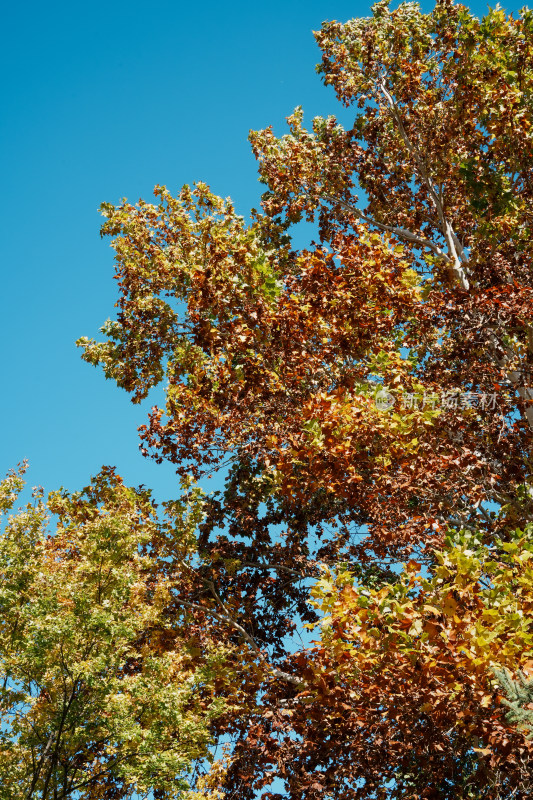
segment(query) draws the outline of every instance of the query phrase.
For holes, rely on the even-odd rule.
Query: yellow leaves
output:
[[[419,636],[422,632],[424,628],[424,622],[422,618],[418,618],[414,620],[414,621],[408,631],[409,635],[415,637]]]
[[[171,586],[166,580],[160,580],[156,582],[153,592],[152,601],[155,615],[157,615],[171,602]]]
[[[182,800],[222,800],[224,793],[220,788],[223,784],[225,778],[232,764],[232,759],[229,746],[224,744],[221,747],[222,757],[216,760],[211,764],[207,774],[199,778],[196,791],[189,790],[184,792],[182,796]]]
[[[454,617],[458,606],[457,602],[450,593],[448,594],[442,603],[442,611],[445,615],[449,616]]]
[[[148,492],[126,488],[112,470],[104,469],[82,493],[53,495],[48,508],[60,517],[56,535],[49,537],[44,505],[12,519],[17,531],[8,528],[0,538],[0,590],[3,618],[0,632],[4,687],[14,681],[21,691],[5,691],[0,698],[3,740],[11,743],[8,757],[0,756],[0,783],[8,785],[10,770],[21,763],[20,785],[27,790],[32,781],[32,753],[45,747],[48,737],[56,737],[61,763],[76,759],[76,779],[87,779],[101,768],[102,779],[124,779],[141,793],[153,787],[153,774],[174,789],[194,759],[207,757],[211,722],[226,709],[225,701],[214,694],[215,680],[224,685],[224,696],[231,699],[231,670],[226,667],[231,645],[215,646],[205,635],[197,652],[188,652],[181,617],[167,613],[175,601],[172,593],[177,587],[165,578],[169,565],[161,542],[182,537],[181,558],[190,558],[193,539],[189,539],[190,528],[197,526],[201,497],[189,483],[187,500],[169,504],[169,521],[158,521]],[[100,742],[97,766],[94,757],[94,738]],[[14,576],[19,591],[9,590]],[[138,549],[146,547],[150,554],[141,555]],[[57,728],[64,712],[68,717]]]
[[[316,581],[313,587],[312,594],[313,597],[326,597],[333,594],[335,587],[334,581],[331,575],[327,572],[325,576]],[[326,569],[324,566],[324,572]]]
[[[407,267],[407,263],[402,261],[402,265],[405,267],[403,271],[401,279],[403,284],[409,288],[419,287],[421,282],[421,278],[417,272],[412,269]]]
[[[461,708],[468,701],[469,693],[474,690],[477,708],[491,710],[493,701],[493,668],[495,664],[508,664],[513,670],[533,663],[533,587],[529,576],[528,588],[524,585],[530,560],[519,557],[530,548],[531,531],[526,538],[517,532],[515,539],[525,538],[520,548],[507,548],[507,558],[512,566],[504,568],[500,561],[490,559],[482,545],[469,533],[460,533],[448,540],[446,548],[437,555],[437,567],[428,575],[421,575],[421,564],[413,560],[406,564],[397,584],[384,585],[377,589],[352,586],[342,588],[330,574],[327,596],[316,595],[315,602],[324,613],[334,617],[323,634],[321,645],[336,659],[343,679],[357,685],[358,677],[374,670],[376,675],[395,675],[398,669],[408,685],[426,675],[429,685],[438,687],[439,701],[444,707],[456,702]],[[437,699],[422,704],[423,713],[437,713]],[[490,573],[490,588],[485,588],[478,579],[484,568]],[[342,642],[347,660],[341,659],[336,648]],[[469,727],[466,720],[462,729]]]

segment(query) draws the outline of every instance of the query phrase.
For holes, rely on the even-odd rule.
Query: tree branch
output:
[[[297,571],[283,565],[260,563],[262,562],[254,562],[244,561],[240,563],[244,567],[258,568],[268,570],[284,571],[301,579],[312,578],[318,577],[317,573],[302,573]]]
[[[514,355],[509,347],[500,341],[497,334],[494,330],[488,329],[493,348],[494,358],[498,367],[505,371],[506,378],[511,384],[525,404],[525,416],[530,429],[533,430],[533,388],[525,386],[524,387],[520,370],[509,369],[509,363],[512,359]],[[499,350],[503,355],[498,355]]]
[[[255,641],[245,629],[245,628],[233,619],[214,589],[215,596],[226,613],[222,614],[202,605],[178,597],[175,599],[186,608],[199,610],[212,616],[216,619],[229,625],[239,632],[260,660],[269,670],[276,677],[300,688],[305,685],[303,681],[271,665],[260,649]]]
[[[417,235],[407,229],[389,225],[382,223],[367,215],[359,209],[346,201],[328,194],[325,194],[320,197],[342,206],[363,221],[385,232],[388,232],[415,244],[423,248],[427,248],[431,250],[437,255],[449,262],[449,257],[431,240]]]
[[[468,263],[468,258],[451,225],[446,217],[442,202],[443,192],[441,186],[438,191],[416,149],[410,140],[405,129],[398,107],[383,81],[378,85],[381,91],[391,109],[393,116],[403,141],[415,163],[418,175],[425,184],[438,214],[441,231],[448,245],[449,256],[448,260],[455,275],[464,290],[469,291],[469,284],[466,272],[462,265]]]

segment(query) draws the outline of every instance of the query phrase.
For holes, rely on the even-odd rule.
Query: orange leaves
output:
[[[532,660],[530,543],[516,534],[531,518],[532,242],[529,105],[533,44],[530,12],[513,20],[496,8],[482,21],[447,0],[426,14],[410,2],[393,9],[383,0],[366,19],[326,23],[316,35],[323,52],[321,73],[343,103],[359,108],[348,132],[332,117],[315,119],[307,130],[300,107],[288,118],[289,134],[276,139],[272,127],[250,136],[266,192],[250,226],[202,183],[175,196],[157,186],[157,204],[105,206],[103,232],[114,237],[119,293],[118,319],[105,325],[103,343],[82,340],[86,358],[139,400],[166,377],[166,402],[140,431],[145,453],[198,476],[230,462],[225,491],[212,498],[200,531],[202,562],[190,589],[201,621],[194,621],[197,636],[216,597],[239,619],[231,635],[257,636],[257,649],[246,650],[247,672],[240,690],[248,700],[245,714],[227,717],[218,730],[236,741],[228,792],[250,798],[270,785],[276,767],[294,798],[453,800],[482,793],[485,800],[528,795],[523,779],[530,757],[529,747],[505,723],[491,671],[493,663],[525,666]],[[318,244],[294,251],[290,227],[303,219],[318,221]],[[320,616],[320,643],[294,653],[299,627],[314,628]],[[268,649],[288,673],[265,668],[260,654]],[[310,581],[316,581],[311,609],[306,601]],[[459,542],[444,541],[451,529]]]
[[[121,318],[109,331],[116,343],[99,345],[83,341],[88,360],[100,362],[128,388],[136,384],[134,399],[144,396],[150,383],[160,380],[165,360],[168,379],[166,423],[158,410],[142,433],[145,450],[180,465],[195,460],[211,466],[237,450],[276,469],[279,484],[289,497],[326,487],[330,491],[364,482],[361,466],[379,462],[379,452],[369,458],[368,443],[374,438],[377,420],[369,375],[376,353],[389,352],[389,361],[378,366],[385,379],[405,383],[408,366],[397,356],[394,365],[396,327],[407,320],[419,303],[416,282],[402,252],[360,229],[358,237],[339,237],[335,257],[321,249],[301,253],[291,264],[283,250],[267,255],[261,242],[261,223],[246,230],[228,205],[200,186],[192,192],[184,190],[176,200],[161,189],[162,203],[159,207],[129,206],[105,212],[121,222],[117,263],[121,285],[127,292],[121,300]],[[147,242],[157,242],[165,255],[171,249],[178,258],[179,270],[149,272],[154,263]],[[170,303],[146,294],[157,286],[159,291],[185,304],[175,312]],[[301,480],[301,470],[310,471],[304,485]],[[204,249],[198,262],[200,240]]]
[[[502,707],[497,705],[491,665],[510,630],[501,633],[481,659],[476,624],[485,606],[478,605],[476,595],[484,591],[478,586],[473,595],[464,594],[460,602],[456,599],[453,581],[441,587],[436,578],[430,581],[417,577],[413,586],[412,570],[404,572],[400,583],[371,592],[362,588],[350,592],[344,585],[338,592],[315,590],[323,611],[333,615],[332,624],[322,635],[325,649],[317,649],[314,655],[329,670],[328,654],[337,661],[337,693],[329,701],[329,713],[343,715],[343,725],[349,720],[359,728],[374,733],[365,739],[365,746],[352,739],[352,763],[359,764],[364,757],[364,747],[387,744],[387,769],[393,774],[404,765],[407,758],[423,759],[428,747],[436,754],[435,768],[447,774],[447,758],[472,749],[484,756],[490,756],[492,765],[502,769],[504,764],[513,769],[513,759],[509,752],[510,741],[526,757],[527,746],[503,722]],[[337,659],[336,646],[339,639],[344,643],[344,660]],[[395,736],[399,726],[404,731],[400,740]],[[317,686],[317,702],[322,702],[322,692]],[[495,589],[485,593],[487,604]],[[499,579],[493,577],[495,588],[500,586]],[[380,775],[387,771],[383,764]]]

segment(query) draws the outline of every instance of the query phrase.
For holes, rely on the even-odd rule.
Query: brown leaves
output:
[[[496,8],[483,21],[447,0],[425,15],[413,4],[377,2],[370,18],[324,24],[316,36],[323,52],[321,72],[342,103],[360,109],[347,132],[332,118],[317,118],[306,130],[301,108],[288,117],[289,133],[277,139],[271,127],[250,137],[267,193],[249,225],[202,183],[173,195],[157,186],[157,204],[105,206],[103,232],[115,238],[119,318],[105,326],[106,342],[81,341],[87,362],[98,364],[138,401],[166,377],[165,403],[140,430],[143,452],[198,476],[230,464],[224,491],[209,500],[199,534],[199,569],[182,588],[181,602],[189,604],[191,640],[201,641],[209,625],[243,647],[245,670],[238,671],[240,711],[219,719],[217,732],[235,737],[234,758],[225,779],[228,793],[251,799],[282,775],[291,798],[431,798],[529,796],[530,749],[505,722],[487,667],[495,650],[511,664],[527,657],[531,585],[515,585],[524,612],[502,611],[479,588],[484,565],[472,574],[439,563],[435,553],[449,529],[468,531],[489,547],[499,534],[502,548],[493,561],[500,568],[515,533],[531,519],[532,370],[533,364],[531,259],[533,255],[530,103],[533,45],[530,11],[512,19]],[[319,642],[307,651],[298,633],[324,611],[305,604],[313,580],[331,602]],[[298,252],[291,249],[291,225],[317,219],[320,242]],[[217,602],[233,617],[213,616]],[[401,581],[397,576],[400,561],[407,562]]]

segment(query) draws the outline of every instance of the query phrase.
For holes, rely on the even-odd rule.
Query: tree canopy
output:
[[[164,381],[165,408],[154,407],[140,434],[144,455],[173,464],[182,480],[182,495],[159,520],[146,492],[128,489],[107,469],[81,495],[56,494],[10,520],[1,543],[5,715],[0,767],[16,787],[13,798],[132,797],[135,792],[155,797],[374,800],[381,798],[527,798],[533,791],[529,676],[533,669],[533,379],[533,127],[533,12],[524,9],[515,18],[497,7],[480,20],[462,6],[443,0],[426,14],[416,4],[379,1],[368,18],[325,23],[315,35],[323,56],[317,71],[354,116],[351,129],[332,118],[315,118],[307,129],[301,107],[288,116],[289,132],[279,137],[272,128],[249,134],[266,192],[248,222],[202,182],[173,194],[158,185],[154,202],[103,204],[103,235],[110,236],[115,253],[118,315],[103,326],[104,342],[80,338],[84,357],[138,402]],[[217,469],[225,476],[224,490],[203,498],[193,483]],[[305,221],[314,225],[307,249],[294,248],[294,227]],[[44,535],[46,508],[60,519],[54,535]],[[223,759],[214,757],[216,742],[228,745]]]
[[[148,493],[127,489],[110,468],[103,470],[84,491],[77,494],[55,493],[46,502],[38,495],[27,508],[7,520],[0,542],[0,605],[2,616],[0,643],[1,694],[0,769],[4,798],[131,797],[155,788],[167,797],[181,797],[193,760],[207,758],[211,741],[210,722],[231,707],[221,694],[215,697],[213,687],[231,673],[231,646],[199,634],[186,622],[186,609],[171,618],[166,614],[174,583],[157,542],[162,539],[175,560],[173,570],[180,569],[179,587],[183,593],[194,556],[194,529],[201,517],[201,498],[195,490],[186,504],[169,506],[165,520],[158,522]],[[12,507],[23,484],[21,472],[11,473],[0,486],[0,509],[4,514]],[[50,533],[51,514],[58,522]]]

